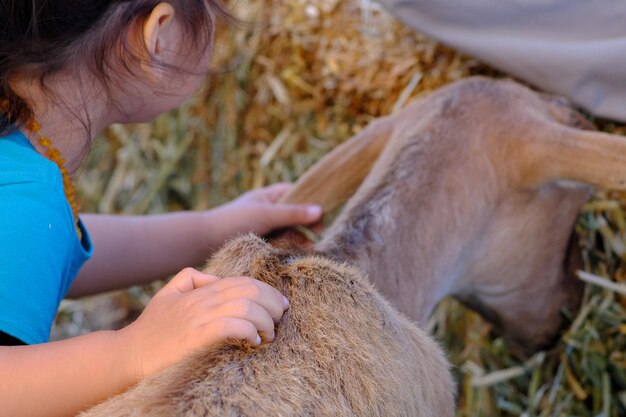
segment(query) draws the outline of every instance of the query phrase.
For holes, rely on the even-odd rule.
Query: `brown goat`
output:
[[[514,346],[528,353],[549,345],[562,327],[562,310],[576,311],[584,286],[573,274],[580,257],[571,238],[576,217],[594,186],[615,189],[626,188],[626,139],[589,130],[595,128],[561,98],[541,95],[517,83],[476,77],[457,82],[407,106],[400,113],[378,120],[349,141],[336,148],[302,177],[285,201],[321,203],[328,211],[354,192],[362,177],[366,178],[315,250],[336,261],[355,263],[395,307],[422,325],[440,300],[451,294],[495,324]],[[361,151],[365,149],[384,149],[381,155]]]
[[[275,342],[254,349],[242,343],[227,344],[195,355],[185,362],[141,383],[135,388],[83,414],[89,416],[453,416],[453,389],[447,365],[437,345],[385,302],[364,276],[400,310],[422,324],[439,300],[452,294],[493,321],[509,340],[528,351],[547,345],[561,329],[561,309],[576,309],[581,293],[581,284],[570,277],[569,270],[576,257],[568,257],[573,223],[591,188],[587,185],[625,188],[626,172],[613,170],[625,158],[626,141],[609,135],[577,129],[591,126],[564,102],[537,94],[514,82],[475,78],[453,84],[372,125],[327,156],[302,178],[285,201],[322,203],[328,210],[357,191],[311,255],[277,249],[251,236],[232,241],[213,258],[206,270],[217,275],[251,275],[275,286],[291,299],[291,308],[279,325]]]
[[[273,285],[289,297],[291,306],[278,327],[275,342],[251,349],[246,343],[232,343],[194,356],[184,363],[142,383],[136,388],[84,414],[88,416],[149,416],[153,417],[198,416],[250,417],[255,416],[450,416],[454,416],[453,387],[442,350],[432,340],[407,319],[396,312],[372,287],[354,267],[313,256],[299,256],[274,248],[257,237],[247,236],[228,243],[211,261],[206,270],[215,275],[249,275]]]

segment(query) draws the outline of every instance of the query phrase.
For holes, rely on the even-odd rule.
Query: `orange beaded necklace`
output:
[[[76,200],[75,188],[68,170],[64,165],[66,161],[61,155],[60,151],[54,147],[52,141],[42,133],[40,124],[32,118],[25,123],[24,127],[31,132],[39,136],[39,143],[45,150],[45,156],[59,167],[61,172],[65,195],[73,214],[74,222],[76,231],[80,239],[82,235],[81,231],[78,225],[78,215],[80,207]],[[9,114],[10,112],[9,102],[6,100],[0,100],[0,108],[4,113]]]

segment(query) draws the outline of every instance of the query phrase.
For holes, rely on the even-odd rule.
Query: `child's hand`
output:
[[[175,363],[190,353],[199,349],[219,342],[229,338],[247,340],[255,346],[261,343],[261,334],[265,340],[274,340],[274,325],[278,322],[289,305],[287,299],[278,291],[269,285],[247,277],[220,278],[202,273],[191,268],[186,268],[178,274],[156,294],[139,318],[133,323],[118,332],[120,339],[130,353],[129,363],[134,375],[139,379],[152,374]]]
[[[277,201],[293,186],[290,184],[281,183],[248,192],[238,198],[223,206],[225,216],[237,226],[239,232],[253,232],[259,235],[264,235],[275,229],[291,226],[312,224],[320,220],[322,215],[321,207],[314,205],[302,205],[278,204]]]

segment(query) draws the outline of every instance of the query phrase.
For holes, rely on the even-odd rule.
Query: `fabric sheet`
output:
[[[595,115],[626,122],[626,2],[612,0],[381,0],[380,3],[408,25],[493,66],[551,93],[562,95]]]

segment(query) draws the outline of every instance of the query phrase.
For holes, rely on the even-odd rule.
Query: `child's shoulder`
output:
[[[73,218],[63,190],[63,183],[61,173],[57,165],[39,154],[24,135],[17,130],[0,138],[0,218],[0,231],[6,234],[4,228],[8,227],[7,222],[14,224],[31,227],[36,223],[60,223],[71,226],[63,228],[73,232]]]
[[[21,132],[15,130],[7,135],[0,137],[0,187],[26,183],[37,183],[45,185],[53,189],[62,187],[62,180],[60,172],[58,168],[55,164],[39,154],[28,140]]]

